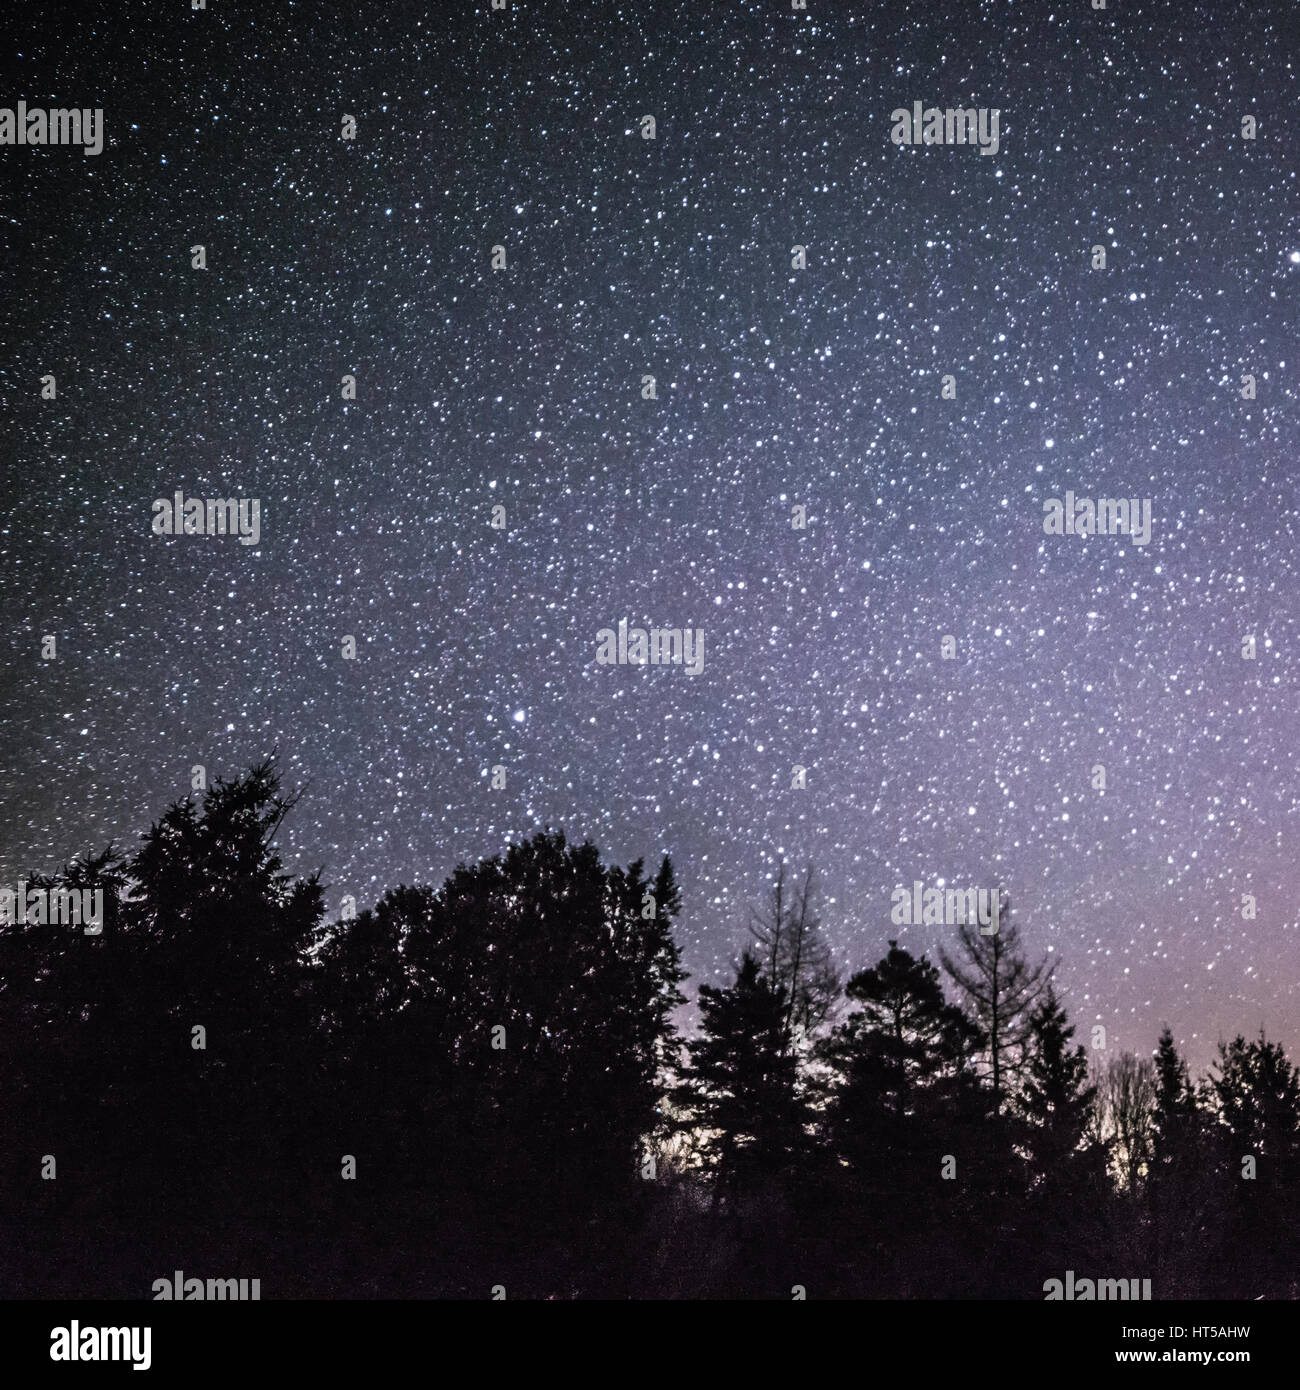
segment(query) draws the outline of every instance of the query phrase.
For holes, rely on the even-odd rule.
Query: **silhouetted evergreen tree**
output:
[[[945,1000],[937,968],[890,941],[888,954],[874,966],[852,976],[845,991],[854,1009],[819,1049],[819,1056],[833,1068],[836,1076],[824,1125],[833,1152],[848,1168],[837,1175],[847,1198],[838,1224],[854,1233],[853,1248],[871,1250],[872,1275],[881,1283],[855,1291],[881,1294],[900,1289],[919,1294],[923,1280],[929,1291],[952,1293],[951,1277],[939,1269],[954,1238],[945,1221],[962,1192],[943,1171],[959,1168],[964,1181],[975,1149],[971,1142],[981,1109],[976,1078],[968,1063],[980,1033],[962,1011]]]
[[[1209,1266],[1223,1212],[1215,1158],[1206,1131],[1207,1118],[1198,1107],[1196,1089],[1167,1025],[1161,1030],[1155,1055],[1155,1097],[1152,1119],[1153,1137],[1148,1196],[1153,1287],[1158,1297],[1183,1298],[1202,1295],[1208,1287]]]
[[[1240,1034],[1229,1044],[1220,1043],[1217,1063],[1208,1080],[1215,1121],[1214,1135],[1220,1155],[1221,1196],[1226,1220],[1216,1264],[1222,1276],[1221,1288],[1256,1290],[1252,1296],[1296,1297],[1300,1292],[1294,1254],[1300,1235],[1293,1195],[1300,1177],[1300,1076],[1279,1044],[1269,1042],[1263,1032],[1249,1043]]]
[[[1159,1168],[1167,1167],[1174,1159],[1179,1149],[1187,1147],[1194,1131],[1199,1127],[1195,1095],[1186,1064],[1178,1053],[1170,1028],[1166,1025],[1161,1031],[1155,1057],[1154,1164]]]
[[[1019,1097],[1019,1109],[1026,1122],[1024,1133],[1034,1172],[1040,1181],[1058,1181],[1072,1176],[1073,1161],[1084,1145],[1097,1088],[1088,1082],[1088,1062],[1083,1046],[1071,1046],[1074,1030],[1051,985],[1030,1014],[1023,1084]]]
[[[954,1082],[961,1075],[980,1035],[961,1010],[945,1001],[937,969],[924,958],[917,960],[891,940],[889,953],[878,964],[851,977],[846,988],[847,999],[858,1006],[835,1031],[820,1053],[843,1077],[831,1108],[831,1127],[846,1158],[864,1143],[869,1151],[878,1150],[883,1117],[901,1142],[905,1120],[925,1118],[926,1110],[950,1100]]]
[[[1016,1098],[1016,1135],[1028,1163],[1027,1213],[1031,1219],[1019,1236],[1027,1261],[1037,1265],[1044,1277],[1059,1277],[1066,1268],[1094,1268],[1112,1246],[1108,1146],[1089,1139],[1096,1088],[1089,1083],[1085,1048],[1072,1045],[1074,1032],[1050,982],[1029,1015],[1021,1091]]]
[[[205,1173],[236,1201],[259,1181],[249,1175],[285,1170],[298,1145],[285,1113],[297,1103],[310,1017],[305,995],[304,957],[325,909],[318,874],[300,880],[285,872],[274,839],[297,798],[281,794],[279,776],[269,759],[235,780],[216,779],[197,806],[193,799],[174,804],[148,832],[129,867],[132,890],[123,912],[139,982],[135,1073],[146,1087],[136,1103],[157,1114],[151,1142],[166,1152],[160,1162],[171,1172]],[[138,1048],[152,1052],[152,1066]]]
[[[701,1033],[685,1044],[689,1059],[678,1094],[693,1126],[703,1133],[702,1147],[715,1184],[715,1193],[732,1202],[790,1171],[806,1148],[806,1111],[798,1093],[797,1062],[785,1043],[786,998],[783,987],[772,987],[755,956],[746,951],[731,987],[700,986]]]
[[[85,1257],[87,1232],[96,1231],[100,1249],[130,1243],[117,1275],[137,1297],[163,1263],[188,1252],[200,1261],[221,1230],[273,1231],[275,1205],[298,1190],[296,1115],[311,1068],[305,1051],[312,1028],[304,1003],[303,954],[322,909],[319,883],[287,876],[271,842],[293,800],[280,796],[278,779],[269,761],[236,781],[215,783],[201,801],[175,804],[149,832],[128,865],[110,851],[68,866],[66,885],[104,888],[104,931],[98,936],[56,928],[46,941],[26,929],[4,933],[3,954],[40,954],[44,1001],[26,1024],[63,1083],[52,1092],[35,1066],[3,1078],[13,1114],[33,1116],[34,1130],[11,1132],[9,1148],[24,1179],[34,1175],[41,1152],[55,1156],[61,1177],[36,1200],[61,1202],[63,1220],[56,1227],[70,1263]],[[0,1016],[22,1002],[5,989]]]

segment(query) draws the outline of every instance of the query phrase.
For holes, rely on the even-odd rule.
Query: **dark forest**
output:
[[[1281,1047],[1262,1036],[1224,1041],[1208,1074],[1195,1079],[1157,1019],[1148,1057],[1086,1047],[1009,909],[995,935],[960,926],[935,962],[886,940],[841,980],[818,928],[815,873],[777,871],[728,985],[689,987],[672,931],[690,896],[669,862],[604,865],[597,847],[541,832],[434,885],[394,886],[371,908],[329,923],[321,878],[286,874],[275,839],[294,802],[270,761],[168,808],[130,855],[106,848],[33,885],[103,891],[102,931],[12,922],[0,932],[0,1296],[140,1298],[175,1272],[260,1278],[263,1298],[720,1298],[1041,1299],[1051,1279],[1149,1279],[1155,1299],[1295,1297],[1300,1173],[1300,1079]]]

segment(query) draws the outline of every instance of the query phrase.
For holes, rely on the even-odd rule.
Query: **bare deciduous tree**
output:
[[[1104,1064],[1094,1060],[1092,1079],[1096,1087],[1093,1127],[1093,1137],[1110,1145],[1113,1170],[1120,1185],[1135,1194],[1149,1167],[1154,1145],[1154,1115],[1156,1094],[1154,1062],[1149,1058],[1139,1058],[1129,1051],[1108,1057]]]
[[[970,1014],[981,1031],[984,1066],[992,1090],[996,1113],[1002,1113],[1010,1080],[1022,1071],[1024,1047],[1031,1031],[1029,1020],[1034,1006],[1052,975],[1046,960],[1031,967],[1021,949],[1019,931],[1012,918],[1009,902],[1002,900],[998,930],[987,936],[973,924],[959,926],[960,958],[941,950],[940,959],[945,971],[964,993]]]
[[[800,882],[789,884],[786,863],[780,862],[766,908],[754,911],[748,929],[757,946],[755,953],[771,986],[785,988],[787,1044],[795,1048],[818,1031],[829,1019],[839,999],[841,983],[829,946],[822,934],[817,909],[816,869],[809,863]]]

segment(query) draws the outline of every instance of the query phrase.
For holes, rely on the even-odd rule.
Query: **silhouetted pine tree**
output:
[[[873,967],[853,975],[845,992],[854,1009],[817,1051],[836,1073],[825,1121],[828,1143],[847,1168],[831,1172],[846,1194],[838,1224],[854,1234],[853,1248],[870,1250],[874,1287],[857,1285],[859,1293],[954,1291],[944,1247],[954,1246],[951,1229],[940,1235],[960,1188],[953,1186],[956,1168],[964,1181],[977,1145],[971,1143],[980,1110],[977,1081],[968,1063],[980,1033],[961,1010],[945,1000],[937,968],[889,941],[889,953]]]
[[[1088,1060],[1083,1046],[1070,1046],[1075,1032],[1051,985],[1030,1015],[1025,1065],[1025,1080],[1019,1096],[1019,1109],[1026,1122],[1025,1141],[1030,1155],[1035,1183],[1069,1177],[1072,1161],[1084,1146],[1097,1088],[1088,1082]]]
[[[953,1089],[979,1039],[978,1031],[959,1008],[945,1001],[937,969],[924,958],[917,960],[891,940],[889,953],[878,964],[851,977],[846,988],[847,999],[858,1006],[834,1032],[819,1054],[836,1068],[841,1078],[831,1108],[830,1126],[839,1150],[849,1160],[859,1148],[878,1157],[884,1120],[893,1136],[890,1143],[904,1144],[908,1119],[920,1122],[932,1118],[951,1098]]]
[[[685,1044],[689,1059],[677,1094],[692,1126],[702,1133],[702,1149],[711,1170],[716,1196],[734,1203],[742,1194],[755,1192],[789,1172],[806,1151],[806,1109],[798,1094],[797,1064],[785,1041],[786,998],[783,988],[770,985],[756,957],[745,952],[732,985],[723,989],[703,984],[699,989],[700,1034]]]
[[[1107,1220],[1111,1206],[1107,1146],[1089,1139],[1096,1088],[1089,1083],[1087,1057],[1083,1046],[1071,1046],[1074,1030],[1050,983],[1029,1015],[1023,1085],[1016,1099],[1017,1135],[1027,1160],[1029,1224],[1021,1234],[1021,1242],[1031,1247],[1045,1278],[1067,1267],[1086,1267],[1105,1257],[1111,1232]]]
[[[1170,1166],[1179,1150],[1187,1147],[1199,1125],[1195,1094],[1186,1064],[1178,1052],[1170,1029],[1167,1024],[1161,1031],[1155,1056],[1154,1163],[1157,1170]]]
[[[1224,1289],[1255,1290],[1251,1296],[1296,1297],[1300,1292],[1294,1253],[1300,1234],[1294,1195],[1300,1176],[1300,1076],[1279,1044],[1269,1042],[1263,1032],[1249,1044],[1240,1034],[1229,1044],[1219,1043],[1219,1058],[1208,1082],[1216,1123],[1214,1133],[1221,1158],[1221,1196],[1226,1220],[1217,1263]]]
[[[69,1242],[64,1257],[71,1265],[95,1257],[96,1249],[120,1249],[108,1293],[141,1296],[160,1270],[203,1260],[221,1232],[248,1231],[269,1242],[278,1204],[298,1190],[296,1110],[309,1072],[310,1015],[304,1004],[303,953],[322,909],[319,883],[287,876],[271,842],[292,800],[280,796],[278,779],[269,761],[233,782],[218,782],[201,801],[175,804],[147,834],[128,866],[111,851],[68,866],[67,885],[104,888],[104,931],[98,937],[59,928],[47,942],[23,930],[2,947],[43,957],[34,978],[47,983],[36,1033],[64,1081],[45,1095],[39,1068],[23,1069],[14,1112],[33,1114],[37,1129],[24,1142],[57,1157],[61,1178],[45,1194],[59,1193],[62,1218],[50,1234]],[[35,1171],[29,1148],[23,1168]]]
[[[138,1021],[148,1032],[136,1036],[155,1051],[154,1066],[138,1058],[138,1073],[147,1088],[139,1103],[158,1113],[151,1142],[162,1147],[160,1162],[173,1175],[203,1172],[236,1202],[259,1183],[254,1174],[283,1174],[298,1144],[288,1117],[298,1100],[311,1017],[306,995],[305,957],[325,908],[318,874],[299,880],[286,873],[274,840],[297,797],[282,795],[279,776],[269,758],[235,780],[216,779],[200,801],[176,802],[146,834],[129,867],[132,893],[123,909],[124,928],[141,982]]]
[[[1161,1031],[1155,1055],[1155,1091],[1151,1169],[1148,1182],[1149,1242],[1154,1294],[1162,1298],[1200,1297],[1209,1286],[1210,1265],[1222,1216],[1216,1156],[1212,1152],[1206,1130],[1207,1118],[1198,1106],[1196,1091],[1167,1024]]]

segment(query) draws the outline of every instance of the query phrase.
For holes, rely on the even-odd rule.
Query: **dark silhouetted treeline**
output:
[[[168,810],[129,859],[108,850],[31,885],[103,891],[103,932],[28,923],[0,927],[0,1297],[146,1297],[161,1277],[260,1278],[263,1297],[707,1297],[828,1297],[1041,1299],[1049,1278],[1151,1279],[1154,1298],[1295,1297],[1300,1288],[1300,1079],[1280,1047],[1262,1037],[1223,1044],[1211,1073],[1194,1083],[1166,1028],[1149,1058],[1083,1047],[1058,1000],[1049,969],[1030,960],[1008,907],[995,934],[957,927],[938,965],[882,939],[880,959],[840,982],[817,920],[814,874],[792,884],[781,869],[730,984],[698,988],[698,1028],[679,1038],[684,976],[671,929],[683,903],[671,864],[604,866],[595,847],[546,832],[432,886],[395,887],[373,909],[327,924],[322,883],[285,874],[274,838],[291,805],[270,762]]]

